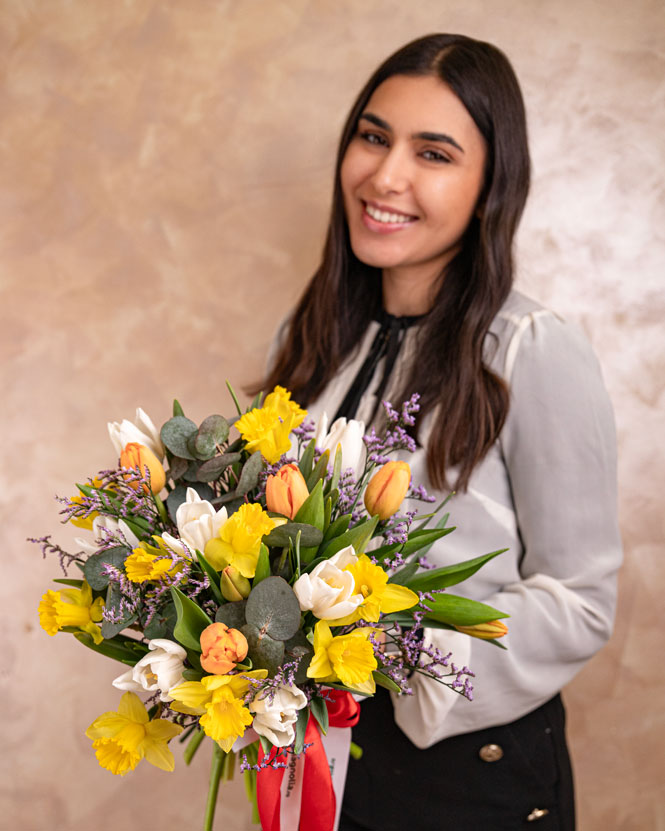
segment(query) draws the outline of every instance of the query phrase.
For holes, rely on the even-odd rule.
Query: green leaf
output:
[[[260,547],[260,551],[256,566],[255,573],[253,580],[253,585],[255,588],[258,584],[271,575],[271,571],[268,547],[262,542]]]
[[[323,486],[319,479],[307,498],[298,511],[293,520],[297,523],[302,523],[316,527],[323,533],[324,521],[324,515]]]
[[[390,691],[397,692],[401,692],[399,685],[386,675],[378,670],[374,670],[372,674],[376,684]]]
[[[183,677],[188,681],[200,681],[203,675],[203,672],[196,669],[190,668],[186,668],[183,672]]]
[[[322,546],[322,550],[324,550],[330,540],[346,532],[350,523],[351,518],[351,514],[344,514],[331,523],[327,528],[323,537]]]
[[[389,577],[388,582],[397,585],[406,586],[409,580],[409,579],[415,575],[419,568],[418,563],[409,563],[391,576]]]
[[[325,700],[319,697],[313,697],[310,702],[311,713],[318,723],[323,734],[327,735],[329,723],[328,711]]]
[[[86,580],[92,589],[98,591],[106,589],[109,584],[109,576],[103,572],[106,565],[110,565],[122,570],[125,560],[130,553],[128,548],[121,546],[117,546],[90,556],[84,565],[83,572]]]
[[[52,581],[56,583],[74,587],[79,588],[82,586],[84,581],[80,579],[62,578],[57,578]]]
[[[300,629],[296,634],[289,639],[285,641],[285,660],[290,661],[297,659],[299,662],[295,677],[296,684],[300,684],[308,681],[307,671],[314,653],[313,646],[309,642],[304,632]]]
[[[434,600],[427,603],[430,609],[427,615],[428,618],[449,624],[467,626],[508,617],[509,615],[483,603],[447,593],[443,593],[435,596]]]
[[[453,532],[455,527],[450,528],[444,528],[424,529],[413,531],[409,535],[409,539],[402,545],[398,544],[384,545],[371,552],[377,560],[382,560],[399,549],[405,558],[425,548],[429,548],[433,542]]]
[[[312,439],[308,444],[298,464],[301,473],[306,480],[306,482],[312,471],[315,449],[315,439]]]
[[[303,752],[305,735],[310,713],[309,705],[300,709],[298,713],[295,729],[295,736],[294,753],[298,754]]]
[[[226,385],[228,390],[237,409],[238,415],[242,415],[243,413],[239,403],[238,399],[234,390],[230,383],[226,380]]]
[[[197,550],[196,553],[196,557],[203,570],[207,575],[209,579],[211,591],[217,603],[222,604],[225,602],[220,590],[220,579],[218,573],[201,552]]]
[[[283,641],[293,636],[299,630],[301,613],[298,600],[293,590],[282,577],[272,576],[265,579],[257,586],[253,587],[248,598],[245,613],[247,622],[272,638]]]
[[[502,549],[472,559],[444,567],[424,571],[412,577],[404,584],[414,591],[427,591],[444,588],[457,584],[467,579],[477,572],[481,567],[494,558],[509,549]]]
[[[232,602],[226,603],[218,608],[215,617],[215,622],[219,622],[223,623],[230,628],[241,629],[246,622],[245,612],[246,600]]]
[[[241,454],[236,452],[232,453],[227,452],[214,457],[200,465],[197,470],[197,481],[208,482],[216,480],[227,467],[237,462],[241,459]]]
[[[249,622],[241,627],[241,632],[245,635],[248,645],[248,655],[252,661],[255,668],[267,669],[270,675],[274,676],[282,664],[284,655],[284,640],[273,638]]]
[[[235,492],[236,497],[243,496],[257,486],[260,473],[263,467],[263,458],[260,452],[258,451],[251,455],[243,467]]]
[[[196,457],[189,451],[188,441],[198,433],[198,427],[194,422],[182,415],[178,415],[173,417],[163,425],[160,431],[160,436],[165,446],[176,456],[192,460]]]
[[[379,520],[378,515],[371,518],[360,522],[352,528],[334,539],[326,546],[325,551],[326,558],[330,558],[336,553],[349,545],[353,545],[355,552],[359,555],[363,553],[376,527]],[[372,557],[376,552],[372,550]]]
[[[306,479],[308,490],[312,491],[316,484],[326,476],[330,454],[330,450],[325,450],[320,457],[316,465],[310,475]]]
[[[206,484],[197,482],[187,485],[177,485],[167,498],[166,503],[169,515],[174,524],[176,523],[177,508],[186,501],[187,488],[192,487],[202,499],[209,501],[213,500],[215,494],[211,487]]]
[[[172,602],[169,602],[158,612],[144,628],[143,634],[147,639],[164,638],[173,639],[173,630],[177,620],[177,616],[175,606]]]
[[[203,630],[213,622],[203,610],[192,600],[182,593],[179,589],[172,587],[171,592],[175,605],[178,619],[174,631],[175,639],[184,646],[196,652],[201,653],[200,636]]]
[[[267,545],[273,547],[283,547],[288,546],[290,539],[294,544],[298,533],[301,533],[301,545],[318,547],[323,537],[322,533],[318,528],[303,522],[289,522],[276,527],[268,534],[263,537],[263,542]]]
[[[184,417],[184,411],[178,400],[174,398],[173,405],[173,417],[179,416]]]
[[[113,638],[137,620],[138,614],[128,609],[117,622],[111,622],[103,619],[101,626],[101,633],[104,639],[109,639]],[[105,609],[111,611],[120,612],[123,596],[116,583],[109,583],[105,603]]]
[[[342,467],[342,450],[341,443],[337,445],[334,461],[333,473],[329,483],[328,491],[336,490],[340,479]]]
[[[92,636],[87,633],[80,631],[74,632],[74,637],[85,646],[98,653],[123,663],[130,666],[134,666],[143,655],[147,654],[148,650],[147,644],[145,645],[126,639],[114,638],[102,641],[100,644],[95,644]]]

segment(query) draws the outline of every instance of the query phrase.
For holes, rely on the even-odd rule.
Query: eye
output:
[[[369,144],[383,146],[387,146],[388,143],[385,137],[375,132],[368,130],[361,130],[358,134],[361,139],[362,140]]]
[[[427,149],[421,152],[421,157],[427,161],[431,161],[431,162],[447,164],[451,162],[451,159],[446,155],[438,151],[430,149]]]

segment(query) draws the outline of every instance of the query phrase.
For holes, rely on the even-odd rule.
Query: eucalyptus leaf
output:
[[[170,465],[169,474],[170,478],[175,481],[183,477],[189,467],[189,460],[176,456],[174,456],[171,461]]]
[[[281,547],[288,546],[290,540],[295,543],[296,538],[299,532],[301,535],[301,546],[317,546],[321,543],[323,536],[322,532],[318,528],[303,522],[288,522],[284,524],[276,527],[267,535],[263,537],[263,541],[266,545],[274,547]]]
[[[210,436],[216,445],[221,445],[228,439],[229,431],[229,424],[223,416],[215,414],[207,417],[201,424],[198,431],[199,436],[205,435]]]
[[[304,683],[309,680],[307,675],[307,671],[314,653],[313,647],[310,643],[302,630],[299,631],[285,642],[285,661],[289,661],[298,660],[298,666],[295,677],[295,682],[298,684]]]
[[[104,573],[105,566],[109,565],[122,570],[125,560],[130,553],[129,549],[123,546],[116,546],[90,556],[83,566],[83,572],[86,580],[93,590],[100,591],[107,588],[109,584],[109,576]]]
[[[144,627],[143,632],[144,636],[148,639],[162,638],[173,639],[173,631],[177,621],[177,616],[174,603],[169,602],[158,612],[154,615],[148,624]]]
[[[245,612],[246,600],[226,603],[218,608],[215,617],[215,622],[219,622],[223,623],[230,628],[240,629],[245,625],[246,621]]]
[[[263,458],[260,452],[258,451],[251,455],[243,467],[241,473],[235,493],[236,496],[243,496],[257,486],[259,478],[263,465]]]
[[[299,602],[293,590],[282,577],[272,576],[265,579],[250,592],[245,611],[247,622],[272,638],[282,640],[292,637],[299,630],[301,613]]]
[[[194,422],[182,415],[178,415],[173,417],[163,425],[160,431],[160,436],[165,446],[176,456],[188,459],[195,459],[189,450],[188,443],[189,439],[196,435],[198,428]]]
[[[172,587],[170,591],[175,604],[177,615],[177,622],[174,628],[174,635],[178,642],[197,653],[201,653],[200,636],[204,629],[213,622],[203,610],[192,600],[182,593],[179,589]]]
[[[105,604],[105,609],[114,612],[120,616],[116,623],[107,620],[103,620],[101,626],[101,633],[104,640],[113,638],[137,620],[137,613],[128,608],[124,613],[121,613],[123,596],[116,583],[109,583],[107,593]]]
[[[248,623],[240,628],[248,643],[248,655],[252,661],[255,668],[266,669],[272,677],[281,666],[284,656],[284,642],[280,639],[275,639],[254,625]]]
[[[227,467],[241,459],[241,454],[236,452],[232,453],[227,452],[216,456],[204,462],[198,466],[197,477],[199,481],[208,482],[216,480]]]
[[[328,714],[328,710],[324,699],[316,696],[311,699],[310,706],[312,715],[318,723],[323,734],[326,735],[328,731],[329,721]]]

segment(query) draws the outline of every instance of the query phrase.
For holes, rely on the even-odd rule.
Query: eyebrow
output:
[[[414,138],[446,144],[449,144],[453,146],[464,154],[464,150],[454,138],[447,134],[427,131],[417,133],[412,137]],[[359,118],[367,121],[387,131],[392,132],[390,125],[385,121],[379,117],[369,112],[364,112]]]

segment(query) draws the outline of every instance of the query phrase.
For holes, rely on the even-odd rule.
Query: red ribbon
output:
[[[305,743],[312,746],[307,747],[303,775],[300,821],[300,831],[332,831],[336,812],[336,801],[328,763],[317,722],[310,713],[305,735]],[[284,767],[275,768],[271,766],[260,769],[257,778],[257,803],[263,831],[280,831],[281,786],[285,771]],[[330,727],[353,727],[359,720],[360,706],[348,692],[331,689],[326,692],[329,698],[326,703]],[[267,758],[268,763],[274,759],[278,752],[275,748]],[[258,763],[262,763],[265,757],[260,745]]]

